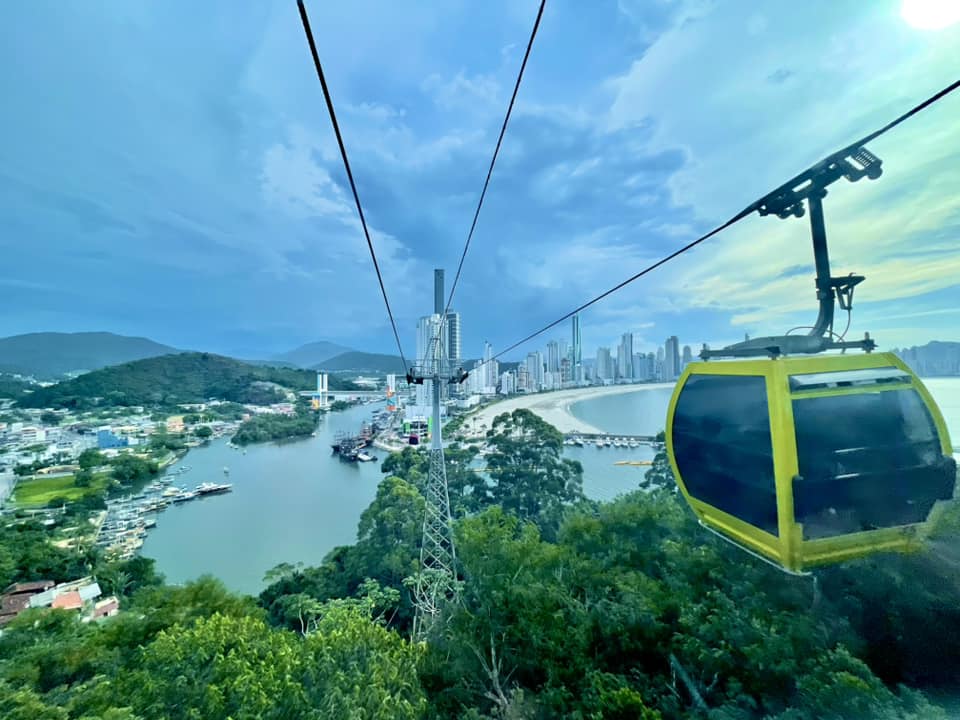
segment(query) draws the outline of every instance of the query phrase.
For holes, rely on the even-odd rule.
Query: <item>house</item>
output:
[[[32,582],[16,583],[8,586],[0,597],[0,626],[7,624],[21,612],[30,607],[30,598],[35,594],[47,591],[55,585],[54,581],[45,580]]]

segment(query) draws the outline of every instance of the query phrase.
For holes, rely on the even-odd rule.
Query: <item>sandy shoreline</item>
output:
[[[522,408],[529,409],[564,433],[602,433],[602,430],[575,417],[570,411],[570,406],[576,402],[591,398],[673,387],[673,383],[622,385],[569,389],[546,393],[517,396],[494,403],[471,415],[465,424],[466,428],[476,428],[478,432],[488,430],[497,415]]]

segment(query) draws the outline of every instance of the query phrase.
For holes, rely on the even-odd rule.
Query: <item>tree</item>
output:
[[[49,425],[59,425],[61,418],[59,414],[55,412],[51,411],[43,411],[40,415],[40,420],[42,424]]]
[[[91,470],[85,468],[78,471],[75,476],[74,482],[77,487],[85,488],[90,486],[93,478],[93,474]]]
[[[77,461],[81,468],[87,470],[102,466],[107,463],[107,457],[96,449],[88,448],[81,452]]]
[[[582,467],[579,462],[562,458],[563,435],[528,409],[518,409],[511,413],[497,416],[486,436],[494,451],[487,457],[492,486],[476,488],[479,494],[486,493],[489,503],[497,505],[525,520],[534,520],[550,535],[559,527],[563,508],[582,499]]]
[[[199,438],[203,439],[207,439],[211,437],[213,433],[212,429],[208,426],[198,426],[194,431],[194,435]]]
[[[160,472],[156,462],[152,460],[146,460],[131,454],[123,454],[114,458],[111,462],[113,478],[122,484],[128,484],[145,479]]]
[[[306,593],[296,593],[291,595],[284,595],[279,602],[284,618],[288,623],[292,623],[296,620],[299,631],[305,637],[313,627],[323,610],[323,604]]]

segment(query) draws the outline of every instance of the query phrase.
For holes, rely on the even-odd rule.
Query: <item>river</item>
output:
[[[256,594],[263,588],[263,573],[280,562],[300,562],[315,566],[332,547],[355,542],[358,517],[374,498],[381,475],[378,463],[344,464],[331,454],[330,444],[337,430],[356,431],[377,405],[365,405],[323,417],[316,438],[281,444],[273,443],[248,446],[246,455],[220,440],[190,451],[180,463],[193,467],[180,484],[192,486],[204,481],[222,481],[224,466],[229,466],[234,492],[172,507],[159,516],[157,527],[149,533],[141,553],[157,560],[157,566],[170,582],[180,583],[208,572],[220,578],[233,590]],[[671,390],[666,388],[582,400],[570,408],[579,419],[613,433],[651,435],[662,429]],[[637,487],[646,469],[642,466],[616,466],[618,460],[652,460],[653,452],[649,446],[634,448],[565,447],[565,456],[580,461],[584,468],[584,493],[594,499],[607,500]],[[939,378],[925,381],[947,420],[954,444],[960,444],[960,378]]]
[[[144,556],[153,558],[170,583],[181,583],[207,573],[218,576],[230,589],[255,595],[265,586],[262,579],[265,572],[280,562],[317,564],[332,547],[355,542],[358,518],[375,496],[381,475],[379,463],[344,463],[331,453],[331,443],[338,429],[356,432],[378,405],[363,405],[322,417],[316,437],[291,442],[248,445],[247,453],[229,448],[226,439],[215,440],[206,446],[189,451],[179,463],[192,468],[177,484],[192,487],[204,481],[224,482],[223,466],[231,470],[227,481],[233,484],[233,492],[172,506],[158,516],[157,527],[149,532],[141,552]],[[382,459],[385,453],[374,451]]]

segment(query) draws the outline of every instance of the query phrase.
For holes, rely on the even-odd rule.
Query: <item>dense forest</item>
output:
[[[927,553],[881,557],[820,571],[814,579],[785,575],[701,531],[676,493],[662,452],[636,491],[604,504],[583,499],[581,466],[562,459],[562,437],[526,410],[498,417],[490,431],[486,479],[468,468],[477,448],[456,446],[447,455],[456,529],[460,592],[423,642],[411,639],[411,578],[417,570],[427,468],[425,455],[409,449],[388,458],[376,498],[360,519],[356,544],[334,549],[316,567],[279,566],[269,573],[270,584],[257,601],[232,595],[211,578],[175,588],[162,585],[148,560],[94,568],[107,590],[123,595],[125,612],[103,623],[82,625],[62,611],[31,611],[7,626],[0,640],[0,716],[11,718],[108,718],[115,720],[174,718],[582,718],[708,718],[712,720],[946,719],[917,688],[954,688],[960,663],[960,587],[956,581],[956,518],[950,517]],[[26,553],[43,531],[32,525],[0,533],[0,568],[7,579],[71,575],[98,558],[69,558],[52,546]]]
[[[283,399],[283,394],[276,386],[298,391],[316,388],[316,373],[307,370],[251,365],[226,357],[205,353],[182,353],[145,359],[102,369],[35,391],[18,402],[23,407],[86,408],[99,404],[115,406],[152,405],[170,405],[201,402],[213,398],[242,403],[268,403]],[[331,376],[329,389],[348,389],[352,383]]]

